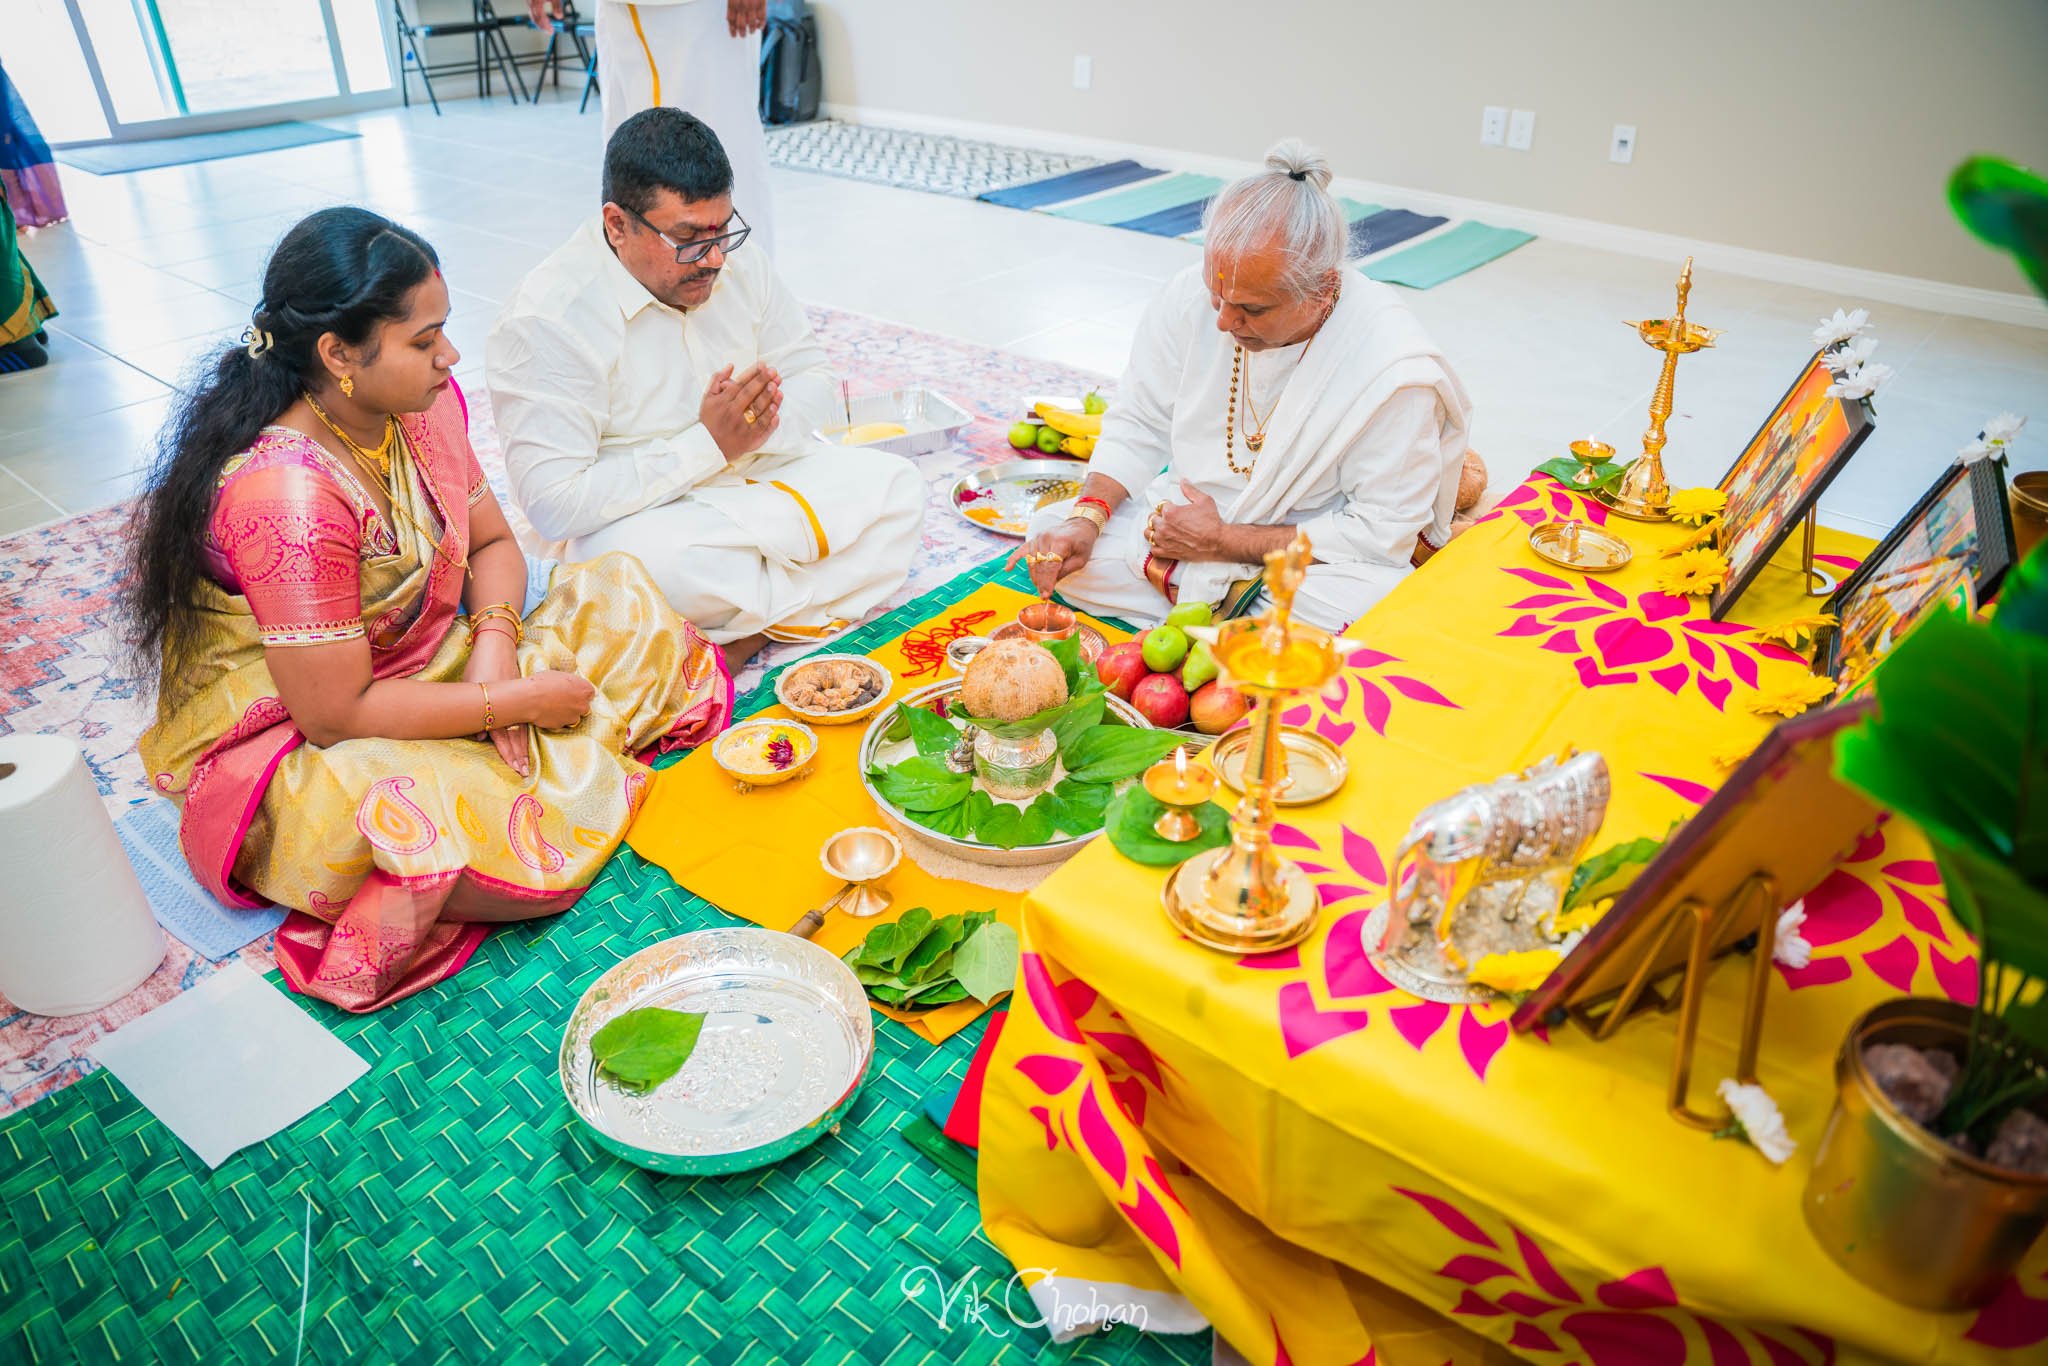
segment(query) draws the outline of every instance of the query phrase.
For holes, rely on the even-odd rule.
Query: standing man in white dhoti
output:
[[[662,103],[684,109],[703,120],[718,135],[734,168],[735,198],[752,226],[756,248],[773,258],[774,224],[765,137],[759,118],[761,35],[766,23],[766,0],[640,0],[636,3],[597,0],[594,6],[602,114],[606,139],[631,115]],[[545,33],[562,14],[562,0],[527,0],[531,20]]]
[[[1326,161],[1291,139],[1268,152],[1265,170],[1225,188],[1207,215],[1204,262],[1170,281],[1142,320],[1080,497],[1037,512],[1024,553],[1034,582],[1078,607],[1145,624],[1159,621],[1175,601],[1223,605],[1233,586],[1254,578],[1265,553],[1286,546],[1298,527],[1309,534],[1315,559],[1296,599],[1295,612],[1317,626],[1339,631],[1386,594],[1421,557],[1448,541],[1465,463],[1470,406],[1454,373],[1392,289],[1345,269],[1349,235]]]
[[[627,120],[606,146],[603,210],[528,275],[493,326],[486,345],[487,377],[514,499],[537,531],[572,561],[627,550],[643,562],[672,605],[741,663],[765,642],[825,640],[876,609],[905,582],[920,541],[925,489],[913,465],[899,455],[816,442],[810,433],[841,420],[838,384],[800,306],[749,239],[749,227],[733,205],[731,169],[712,130],[682,110],[657,106]]]

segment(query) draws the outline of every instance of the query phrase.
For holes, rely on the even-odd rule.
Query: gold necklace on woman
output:
[[[1233,367],[1226,413],[1226,461],[1233,472],[1247,477],[1251,474],[1264,444],[1266,429],[1278,406],[1277,398],[1256,431],[1248,425],[1244,432],[1245,444],[1253,458],[1241,468],[1235,457],[1235,417],[1241,374],[1248,418],[1260,421],[1253,408],[1249,376],[1245,369],[1245,352],[1242,344],[1234,345]],[[1298,360],[1303,360],[1334,307],[1334,299],[1325,307]]]
[[[368,468],[375,469],[388,486],[391,474],[393,456],[399,436],[399,427],[394,415],[386,414],[383,439],[375,449],[367,448],[358,443],[331,417],[309,392],[303,395],[309,407],[319,421],[360,461]]]

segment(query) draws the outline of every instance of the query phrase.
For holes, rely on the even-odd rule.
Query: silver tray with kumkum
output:
[[[755,927],[688,932],[639,951],[597,977],[572,1011],[559,1051],[559,1076],[572,1112],[600,1146],[645,1169],[674,1174],[729,1173],[768,1165],[796,1152],[834,1127],[856,1095],[873,1056],[872,1021],[865,993],[851,970],[829,951],[796,936]],[[705,1017],[695,1048],[676,1074],[642,1093],[601,1072],[590,1050],[592,1037],[611,1019],[642,1006],[700,1013]]]
[[[1088,471],[1086,463],[1067,459],[1028,459],[1007,461],[969,474],[954,483],[948,499],[956,514],[981,529],[1015,539],[1025,539],[1030,516],[1041,507],[1078,496]]]

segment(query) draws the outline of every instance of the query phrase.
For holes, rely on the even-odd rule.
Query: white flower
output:
[[[1736,1136],[1744,1138],[1773,1163],[1783,1165],[1796,1149],[1796,1144],[1787,1131],[1777,1104],[1760,1085],[1738,1083],[1732,1079],[1723,1079],[1716,1090],[1732,1111]]]
[[[1779,915],[1774,935],[1773,960],[1793,969],[1803,969],[1810,964],[1812,947],[1799,932],[1806,917],[1802,899],[1785,908]]]
[[[1825,352],[1825,361],[1830,371],[1838,375],[1853,371],[1867,363],[1879,344],[1876,338],[1864,334],[1846,342],[1840,346]]]
[[[1984,423],[1981,439],[1993,447],[2007,447],[2024,427],[2027,421],[2027,417],[2007,412],[2002,412]]]
[[[1994,455],[1994,448],[1988,443],[1981,439],[1970,443],[1959,449],[1958,458],[1961,463],[1970,465]]]
[[[1859,336],[1867,329],[1869,322],[1868,309],[1859,309],[1846,313],[1838,308],[1830,318],[1824,318],[1813,334],[1813,340],[1817,349],[1825,350],[1837,343]]]
[[[1835,382],[1825,390],[1828,396],[1854,400],[1866,398],[1889,380],[1893,373],[1892,367],[1882,363],[1870,363],[1859,366],[1853,371],[1837,375]]]

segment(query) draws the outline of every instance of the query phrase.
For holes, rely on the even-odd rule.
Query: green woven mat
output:
[[[665,936],[732,921],[625,849],[571,912],[495,932],[457,979],[368,1017],[293,998],[372,1064],[370,1072],[331,1104],[210,1172],[104,1069],[0,1122],[0,1360],[240,1363],[298,1356],[304,1296],[304,1361],[555,1363],[651,1361],[886,1363],[1207,1361],[1209,1337],[1144,1337],[1120,1326],[1063,1348],[989,1310],[978,1320],[962,1312],[978,1292],[999,1298],[1012,1269],[981,1235],[975,1199],[897,1134],[928,1092],[963,1075],[979,1030],[934,1047],[878,1016],[874,1066],[840,1130],[773,1168],[721,1178],[656,1177],[602,1152],[575,1124],[558,1089],[554,1056],[567,1015],[585,986],[614,961]],[[870,649],[1001,573],[987,564],[850,635],[842,648]],[[953,1294],[942,1326],[936,1286]]]

